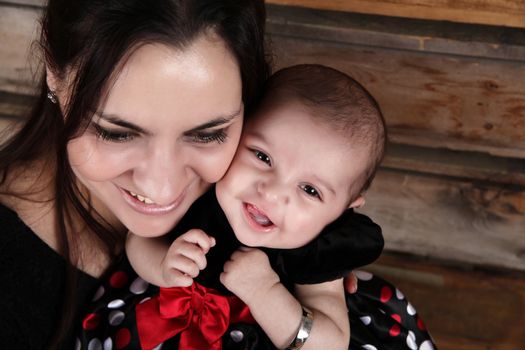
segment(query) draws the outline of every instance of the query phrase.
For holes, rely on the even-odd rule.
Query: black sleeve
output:
[[[355,213],[351,208],[342,214],[337,220],[327,226],[315,240],[300,248],[285,250],[266,249],[273,267],[280,276],[291,282],[298,284],[316,284],[341,278],[354,269],[371,263],[379,257],[383,249],[384,242],[380,226],[376,224],[368,217],[362,214]]]

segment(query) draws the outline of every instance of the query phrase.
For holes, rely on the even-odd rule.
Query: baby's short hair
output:
[[[273,99],[295,99],[304,106],[313,118],[326,124],[349,140],[350,145],[366,146],[370,153],[370,158],[367,167],[360,177],[352,187],[351,200],[368,189],[374,177],[378,167],[384,155],[386,144],[386,128],[384,118],[378,104],[372,95],[359,83],[347,74],[332,68],[315,64],[302,64],[281,69],[274,73],[267,82],[263,102],[271,104]]]

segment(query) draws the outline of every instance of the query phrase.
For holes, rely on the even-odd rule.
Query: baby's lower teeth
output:
[[[254,218],[257,223],[264,226],[267,226],[271,224],[271,221],[266,217],[255,216]]]

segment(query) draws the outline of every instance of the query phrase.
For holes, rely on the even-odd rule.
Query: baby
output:
[[[365,203],[363,195],[370,184],[383,155],[386,137],[383,117],[375,100],[360,84],[342,72],[320,65],[299,65],[280,70],[269,79],[263,99],[245,126],[238,150],[226,175],[189,210],[188,214],[170,235],[176,237],[174,241],[129,235],[126,248],[132,266],[144,280],[161,287],[187,287],[198,283],[224,294],[230,291],[247,305],[252,316],[277,348],[304,349],[348,349],[350,331],[342,279],[349,270],[372,262],[379,256],[383,245],[380,229],[367,218],[352,211]]]

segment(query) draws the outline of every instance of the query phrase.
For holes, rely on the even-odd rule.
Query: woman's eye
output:
[[[270,157],[263,152],[256,150],[254,150],[254,153],[257,158],[268,165],[271,166],[271,162]]]
[[[193,142],[202,143],[206,144],[209,143],[215,142],[219,144],[223,143],[227,140],[228,136],[225,130],[223,129],[221,130],[220,130],[208,133],[204,133],[200,132],[189,136],[191,137]]]
[[[95,129],[97,137],[105,141],[107,141],[119,143],[125,142],[133,140],[136,135],[134,133],[128,132],[120,132],[112,131],[102,128],[100,125],[94,124]]]
[[[316,198],[321,199],[321,197],[319,192],[317,189],[310,185],[300,185],[301,189],[309,196]]]

